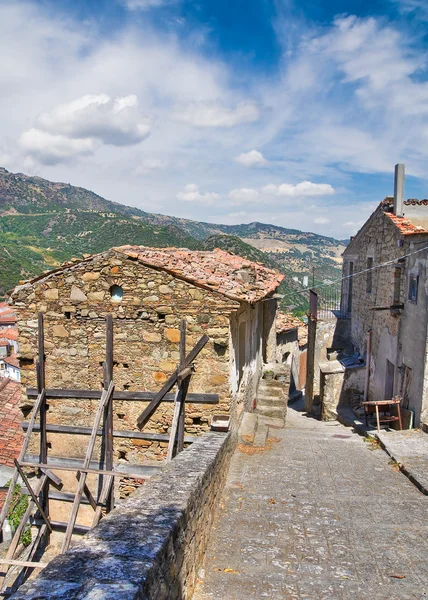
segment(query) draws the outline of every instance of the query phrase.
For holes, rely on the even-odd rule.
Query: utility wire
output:
[[[322,284],[315,286],[316,289],[333,285],[340,283],[346,279],[350,279],[357,276],[395,263],[403,259],[421,252],[428,249],[428,245],[422,248],[401,256],[395,258],[375,266],[368,269],[364,269],[331,282]],[[307,287],[300,290],[293,290],[292,293],[300,293],[307,292],[311,289]]]

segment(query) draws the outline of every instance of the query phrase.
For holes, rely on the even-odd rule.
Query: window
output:
[[[123,297],[123,288],[117,285],[113,285],[110,289],[111,300],[114,302],[121,302]]]
[[[348,289],[348,293],[347,306],[346,308],[348,313],[351,313],[352,307],[352,299],[353,279],[353,275],[354,263],[351,261],[349,264],[349,272]]]
[[[408,299],[412,302],[416,304],[417,303],[418,287],[419,276],[418,275],[410,274],[409,280],[409,284]]]
[[[366,267],[368,270],[366,274],[366,290],[368,294],[372,293],[372,275],[373,261],[373,257],[368,257],[367,260]]]

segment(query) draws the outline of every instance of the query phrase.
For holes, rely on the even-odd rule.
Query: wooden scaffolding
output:
[[[183,450],[185,443],[191,443],[195,437],[185,436],[185,403],[217,404],[219,400],[218,394],[188,393],[195,360],[210,338],[203,336],[190,352],[186,354],[186,321],[182,319],[180,329],[180,358],[178,367],[158,392],[138,391],[115,391],[113,368],[113,319],[110,313],[106,318],[106,351],[103,366],[103,390],[71,389],[46,389],[45,380],[44,314],[39,313],[37,342],[38,356],[36,364],[37,388],[27,388],[27,396],[35,399],[29,421],[22,423],[25,434],[23,443],[0,515],[0,532],[11,508],[15,486],[21,480],[29,495],[28,506],[13,536],[5,558],[0,560],[0,590],[3,586],[8,569],[12,566],[21,568],[12,588],[3,591],[3,597],[10,595],[24,582],[34,569],[43,569],[47,564],[38,560],[49,541],[51,532],[55,530],[65,531],[61,552],[65,552],[69,548],[73,533],[83,534],[98,524],[104,513],[110,512],[115,507],[114,490],[114,477],[148,478],[161,468],[139,465],[114,465],[114,438],[138,439],[168,442],[166,462],[170,461],[175,455]],[[92,427],[81,427],[47,423],[48,399],[82,399],[99,400]],[[57,433],[90,436],[84,460],[60,457],[48,456],[48,433]],[[113,404],[115,400],[146,401],[150,402],[137,420],[139,431],[113,430]],[[174,408],[170,434],[164,434],[145,432],[141,430],[162,402],[174,402]],[[51,520],[49,500],[72,502],[72,507],[68,523]],[[74,494],[62,492],[63,482],[52,470],[76,472],[77,488]],[[36,533],[26,553],[26,560],[20,560],[17,556],[22,535],[29,524],[36,527]],[[76,524],[79,509],[82,502],[91,506],[94,512],[91,527]],[[33,432],[39,432],[39,455],[27,454]],[[87,485],[87,474],[98,475],[98,492],[95,498]],[[98,464],[93,458],[97,436],[101,436],[101,456]],[[26,467],[36,471],[37,479],[35,486],[31,485],[25,472]],[[175,394],[170,393],[176,387]]]

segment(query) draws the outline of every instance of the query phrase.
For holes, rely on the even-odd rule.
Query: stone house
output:
[[[186,404],[186,433],[192,435],[208,430],[213,413],[228,414],[235,426],[244,408],[252,407],[264,363],[275,360],[276,342],[275,322],[276,299],[272,297],[283,278],[279,273],[224,251],[193,251],[173,248],[157,249],[134,246],[124,246],[79,260],[74,260],[17,287],[12,293],[11,303],[17,315],[22,384],[35,387],[37,312],[43,312],[45,319],[46,381],[47,388],[79,388],[100,389],[103,381],[103,364],[105,353],[105,317],[110,312],[114,317],[114,379],[117,390],[140,390],[157,391],[176,368],[179,358],[179,330],[181,318],[187,320],[187,343],[189,351],[204,333],[211,339],[198,358],[196,372],[192,378],[190,392],[219,393],[220,405]],[[49,423],[68,424],[91,427],[96,401],[49,400]],[[122,441],[115,457],[135,464],[141,458],[159,460],[164,458],[167,443],[128,439]],[[136,419],[148,403],[114,401],[114,429],[136,430]],[[171,424],[173,406],[163,402],[143,429],[150,432],[167,433]],[[60,453],[62,442],[51,433],[49,439],[53,455]],[[76,457],[83,454],[87,441],[74,440]]]
[[[20,364],[19,359],[14,355],[9,356],[0,356],[0,377],[3,377],[11,379],[17,382],[20,382]]]
[[[428,256],[428,200],[404,199],[404,165],[396,165],[394,197],[386,197],[352,240],[343,254],[342,312],[349,312],[351,319],[351,339],[355,350],[365,357],[368,364],[368,376],[361,392],[369,399],[388,399],[398,394],[402,396],[402,406],[414,412],[414,423],[418,426],[428,418],[428,282],[427,278]]]

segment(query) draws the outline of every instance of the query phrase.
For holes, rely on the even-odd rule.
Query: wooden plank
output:
[[[113,470],[113,400],[111,395],[104,410],[104,423],[103,427],[104,433],[104,459],[107,470]],[[106,318],[106,354],[104,374],[104,390],[108,388],[113,379],[113,324],[112,315],[108,314]],[[108,485],[109,491],[108,497],[103,500],[107,506],[107,513],[114,508],[114,500],[113,496],[114,488]],[[100,477],[101,493],[104,487],[103,477]]]
[[[137,419],[137,426],[141,429],[145,423],[151,416],[165,396],[172,388],[176,384],[178,372],[176,370],[170,377],[158,393],[157,395],[149,404]],[[207,343],[209,340],[208,336],[204,335],[185,358],[185,363],[182,367],[186,367],[191,363],[192,363]]]
[[[102,392],[98,390],[78,389],[57,389],[49,388],[45,390],[47,399],[100,400]],[[113,400],[150,402],[158,396],[160,392],[153,392],[145,391],[141,392],[133,391],[115,391],[113,395]],[[219,394],[191,393],[188,396],[188,402],[198,404],[219,404]],[[175,401],[175,394],[169,393],[164,395],[161,401],[172,403]],[[37,388],[27,388],[26,393],[29,399],[37,397]]]
[[[85,484],[83,490],[84,493],[89,503],[95,512],[97,508],[97,503],[94,498],[86,483]],[[79,482],[81,477],[81,472],[77,470],[76,476],[78,480]]]
[[[168,442],[170,436],[167,434],[160,434],[144,432],[113,430],[113,437],[121,438],[146,440],[153,441],[164,441]],[[89,427],[68,426],[60,425],[47,425],[46,431],[49,433],[54,433],[78,435],[90,435],[93,430]],[[192,443],[196,440],[198,436],[186,436],[184,440],[187,443]],[[21,425],[22,429],[26,431],[28,427],[28,423],[22,420]],[[40,429],[37,423],[34,427],[33,431],[37,432]],[[102,436],[102,429],[97,429],[97,436]]]
[[[26,476],[24,472],[15,458],[14,463],[27,489],[31,496],[33,501],[37,507],[43,520],[44,520],[50,532],[52,532],[52,529],[50,525],[49,520],[45,512],[33,490],[30,485]],[[48,477],[46,475],[46,486],[48,482]]]
[[[108,390],[104,390],[94,420],[93,429],[88,446],[82,471],[82,475],[78,484],[74,503],[71,512],[69,521],[64,538],[62,546],[62,552],[66,552],[68,549],[70,544],[74,526],[76,521],[81,499],[86,481],[87,473],[85,471],[89,466],[92,456],[96,440],[96,433],[101,421],[104,410],[110,400],[114,390],[114,385],[112,381],[109,386]]]
[[[178,373],[177,378],[178,383],[180,383],[187,378],[194,372],[194,368],[192,367],[187,367]]]
[[[80,459],[63,458],[55,457],[49,457],[49,464],[42,464],[37,461],[38,456],[28,455],[28,458],[20,463],[22,467],[43,468],[47,467],[54,470],[75,472],[78,470],[93,474],[99,474],[119,476],[123,477],[148,478],[162,471],[162,466],[134,465],[123,463],[116,463],[114,466],[115,470],[111,471],[95,467],[101,464],[99,461],[91,461],[90,467],[85,469]]]
[[[70,503],[74,502],[75,494],[73,493],[62,492],[50,491],[49,496],[50,500],[60,501]],[[84,504],[89,505],[87,498],[82,498],[81,503]],[[30,494],[26,492],[25,488],[22,488],[21,492],[29,496]],[[0,487],[0,492],[2,489]]]
[[[45,351],[44,328],[44,316],[42,312],[38,312],[38,333],[37,337],[38,343],[38,359],[36,364],[38,393],[41,393],[45,386]],[[40,462],[45,463],[47,462],[48,449],[46,428],[47,424],[47,407],[45,398],[40,407],[40,416],[39,420],[40,432]],[[41,514],[44,519],[49,520],[49,478],[47,478],[46,483],[41,491],[40,499],[40,503],[36,503]],[[52,531],[49,524],[47,536]],[[49,543],[48,536],[45,543]]]
[[[103,505],[107,504],[111,489],[112,489],[114,481],[114,477],[110,476],[106,476],[105,479],[104,484],[98,499],[97,505],[94,510],[95,512],[92,523],[92,528],[96,526],[99,522],[101,518],[102,514],[102,509]],[[114,506],[111,507],[114,508]]]
[[[22,534],[25,529],[28,520],[35,506],[33,500],[29,501],[29,502],[25,512],[23,515],[11,541],[5,557],[6,560],[13,559],[20,540]],[[43,475],[40,479],[35,493],[37,496],[41,492],[45,485],[47,480],[47,476]],[[0,578],[0,590],[1,588],[8,569],[6,569],[1,571]]]
[[[28,567],[40,569],[43,569],[48,566],[48,563],[17,560],[7,559],[0,559],[0,564],[5,565],[13,566]]]
[[[39,412],[41,406],[45,400],[45,390],[43,390],[38,396],[32,411],[26,434],[19,454],[18,460],[21,464],[29,447],[30,437],[35,425],[35,420]],[[19,472],[15,469],[11,479],[10,485],[0,515],[0,531],[3,526],[5,520],[7,516],[14,489],[19,477]]]
[[[186,353],[186,321],[182,318],[180,325],[180,363],[178,368],[177,383],[178,388],[172,421],[170,438],[167,453],[167,462],[170,462],[175,455],[175,448],[179,430],[184,435],[184,412],[183,391],[187,390],[191,376],[194,370],[193,367],[185,367]],[[183,445],[180,441],[180,444],[177,443],[177,453],[183,449]],[[178,445],[180,446],[181,450],[178,450]]]
[[[185,411],[186,399],[188,388],[190,384],[190,377],[183,381],[181,388],[182,396],[180,406],[180,411],[178,424],[177,437],[177,453],[182,452],[184,448],[184,444],[186,437],[184,434],[185,432]]]
[[[42,468],[41,470],[58,489],[62,489],[63,484],[62,480],[56,475],[53,472],[46,468]]]
[[[27,556],[27,561],[32,562],[39,549],[40,543],[45,537],[47,533],[47,527],[45,523],[42,523],[38,529],[37,534],[32,543],[31,548]],[[17,577],[13,583],[12,587],[13,591],[12,593],[18,589],[24,582],[29,575],[33,572],[33,567],[28,567],[22,569]]]
[[[56,521],[50,521],[51,525],[54,531],[62,531],[67,530],[68,522]],[[92,529],[88,526],[82,525],[76,523],[73,530],[73,533],[84,535]],[[31,519],[31,523],[35,525],[39,525],[43,524],[43,521],[39,519]]]

